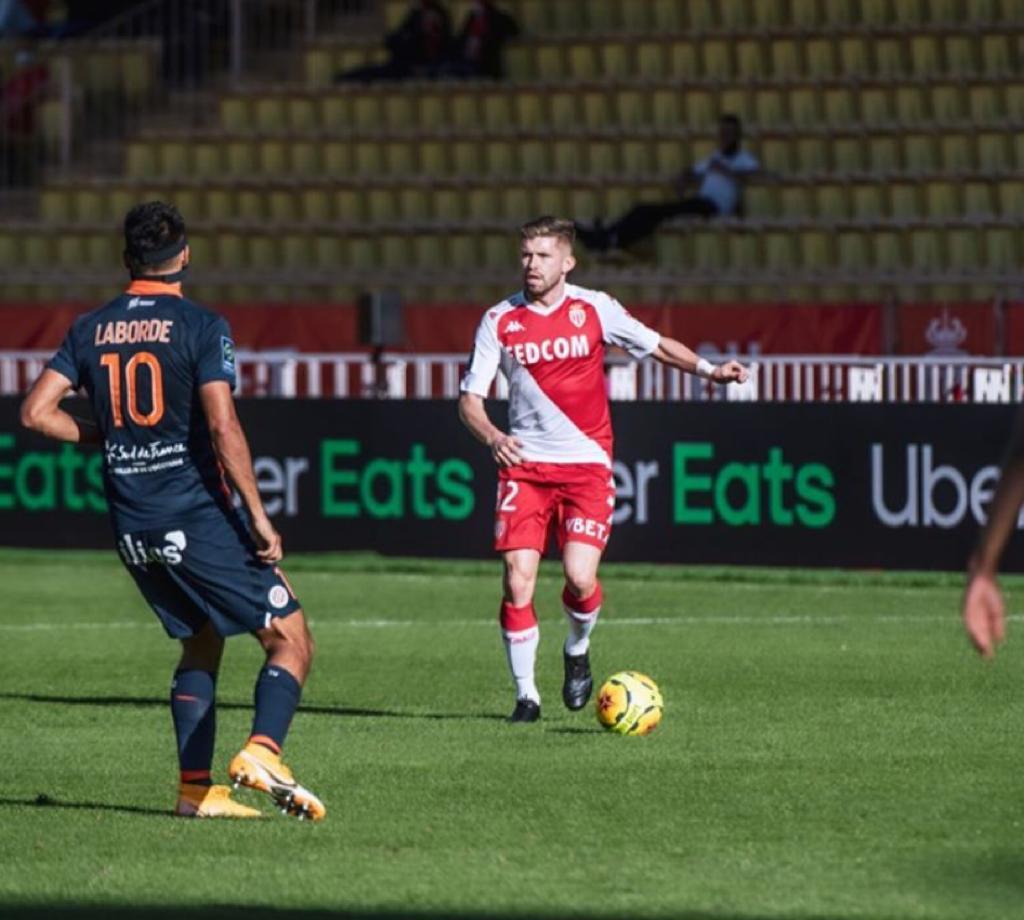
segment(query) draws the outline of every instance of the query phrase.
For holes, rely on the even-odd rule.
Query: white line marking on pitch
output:
[[[725,625],[757,626],[762,625],[805,625],[809,626],[854,624],[862,622],[899,624],[956,622],[956,615],[851,615],[840,616],[788,615],[756,616],[699,616],[620,618],[609,617],[602,620],[602,627]],[[401,620],[387,619],[365,620],[319,620],[309,620],[317,629],[346,628],[384,629],[410,627],[495,627],[496,620]],[[88,623],[74,622],[61,623],[47,622],[20,624],[0,624],[0,631],[13,632],[32,632],[36,631],[124,629],[139,628],[152,629],[155,623],[133,620]],[[1024,613],[1007,617],[1012,621],[1024,621]]]

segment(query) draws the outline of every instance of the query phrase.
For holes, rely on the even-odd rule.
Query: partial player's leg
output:
[[[563,608],[568,622],[568,634],[563,650],[564,666],[563,701],[570,710],[582,709],[589,700],[593,685],[589,655],[590,638],[600,611],[602,592],[598,577],[599,564],[611,533],[615,496],[615,485],[609,469],[595,464],[579,464],[565,469],[565,482],[559,510],[559,541],[562,549],[565,584],[562,595]]]
[[[504,554],[503,600],[500,612],[501,629],[509,666],[516,689],[516,707],[509,720],[513,722],[533,722],[540,718],[540,695],[535,682],[535,666],[539,635],[539,627],[533,603],[533,599],[541,553],[534,549],[510,550]]]
[[[602,554],[601,550],[590,544],[570,540],[564,545],[563,560],[565,583],[562,596],[563,609],[568,623],[568,632],[563,651],[564,666],[563,703],[571,710],[581,710],[590,699],[593,685],[589,659],[590,634],[593,630],[600,612],[602,593],[598,575],[598,568]]]
[[[324,805],[313,793],[296,782],[291,771],[281,760],[282,749],[313,659],[314,644],[301,608],[286,615],[272,618],[267,626],[254,633],[267,654],[266,664],[260,672],[254,690],[255,713],[249,740],[229,766],[229,774],[237,785],[243,785],[269,794],[282,811],[302,819],[321,820],[326,812]]]

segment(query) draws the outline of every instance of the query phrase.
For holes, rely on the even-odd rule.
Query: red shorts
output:
[[[500,552],[517,549],[534,549],[543,554],[547,548],[550,532],[555,530],[560,551],[568,541],[582,542],[604,550],[611,532],[615,495],[615,488],[611,470],[603,465],[590,463],[570,464],[526,462],[513,467],[499,469],[495,532],[495,549]]]

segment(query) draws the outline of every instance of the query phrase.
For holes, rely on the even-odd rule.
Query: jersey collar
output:
[[[164,295],[182,298],[182,286],[180,282],[170,284],[153,280],[144,280],[139,279],[132,281],[125,294],[144,296],[157,296]]]
[[[522,294],[524,306],[529,310],[539,315],[547,317],[552,315],[560,309],[572,298],[568,291],[564,294],[562,299],[555,304],[549,307],[542,306],[531,303],[528,295],[524,290]]]

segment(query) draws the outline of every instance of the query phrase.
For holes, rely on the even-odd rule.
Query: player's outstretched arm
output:
[[[1005,636],[1005,605],[995,577],[1001,556],[1016,523],[1019,511],[1024,500],[1024,411],[1019,416],[1003,467],[998,487],[990,509],[988,521],[968,565],[968,583],[963,603],[962,618],[969,638],[980,654],[990,659]]]
[[[749,371],[738,362],[731,360],[719,365],[714,365],[702,358],[682,343],[670,338],[662,336],[657,347],[652,355],[655,359],[669,366],[675,367],[689,373],[708,378],[719,384],[742,383],[748,379]]]
[[[507,467],[519,464],[523,460],[520,453],[521,445],[517,440],[503,432],[491,423],[487,415],[483,398],[476,394],[464,392],[459,399],[459,417],[463,423],[478,440],[490,449],[495,460],[500,466]]]
[[[272,563],[280,561],[283,555],[281,539],[266,513],[257,485],[250,450],[236,412],[229,384],[223,381],[213,381],[200,386],[200,396],[209,429],[214,450],[230,481],[239,494],[251,520],[251,525],[259,556],[264,562]]]
[[[101,439],[94,423],[77,418],[60,408],[60,403],[68,393],[72,385],[70,380],[58,372],[48,368],[38,378],[22,403],[19,420],[23,426],[53,439],[76,443],[99,444]]]

